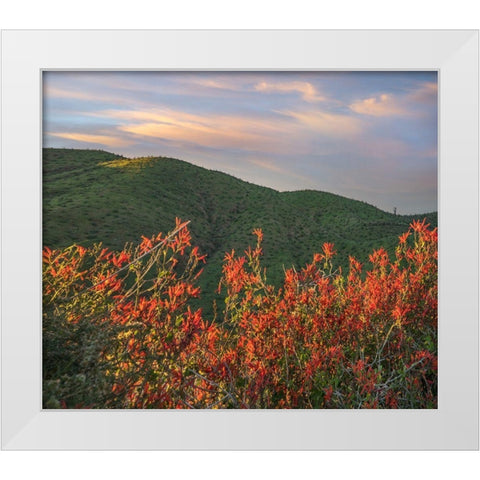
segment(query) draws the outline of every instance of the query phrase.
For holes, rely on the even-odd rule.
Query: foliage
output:
[[[335,246],[327,242],[302,269],[287,268],[281,288],[269,284],[261,260],[263,253],[263,231],[254,229],[257,242],[240,256],[233,250],[225,255],[218,293],[224,298],[224,307],[210,319],[191,303],[201,294],[197,283],[205,257],[193,246],[189,229],[177,219],[176,228],[171,234],[146,238],[136,247],[129,243],[119,254],[98,244],[87,248],[75,245],[59,250],[44,248],[43,263],[44,306],[43,312],[44,408],[437,408],[437,230],[424,222],[414,221],[407,232],[400,236],[393,259],[383,248],[372,251],[368,269],[351,256],[347,274],[335,267]]]

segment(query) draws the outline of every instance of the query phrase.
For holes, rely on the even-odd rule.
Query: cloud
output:
[[[89,101],[93,100],[97,100],[101,98],[100,95],[91,92],[71,90],[67,90],[55,87],[48,87],[44,86],[44,93],[47,98],[64,98],[85,100]]]
[[[301,94],[303,99],[308,103],[324,101],[327,99],[320,95],[311,83],[298,81],[289,82],[269,83],[264,81],[255,85],[255,90],[258,91],[270,93],[275,92],[287,93],[292,92],[297,92]]]
[[[49,132],[48,135],[67,139],[76,141],[81,142],[104,145],[110,147],[124,147],[129,146],[135,143],[134,141],[126,139],[108,135],[98,135],[78,133],[64,132]]]
[[[327,135],[331,137],[337,137],[354,136],[362,132],[362,124],[358,119],[348,115],[332,113],[317,110],[309,111],[297,111],[285,110],[278,113],[294,118],[300,125],[317,134]]]
[[[436,82],[423,82],[407,93],[400,96],[395,96],[392,94],[384,93],[350,103],[349,108],[353,111],[360,114],[378,117],[399,116],[420,116],[425,113],[425,107],[435,107],[436,105],[438,87]]]
[[[408,115],[409,113],[407,109],[402,105],[398,101],[393,95],[384,93],[376,97],[372,97],[354,102],[349,106],[351,110],[359,114],[380,117],[389,116]]]
[[[117,129],[132,135],[163,141],[176,142],[180,145],[197,145],[213,149],[235,149],[245,151],[255,151],[276,154],[304,151],[308,146],[299,145],[300,132],[297,137],[293,136],[291,121],[279,115],[259,116],[250,115],[214,114],[206,116],[168,109],[159,110],[111,110],[92,113],[93,116],[100,116],[117,122]]]
[[[245,152],[261,152],[271,155],[279,155],[292,154],[299,155],[315,153],[320,144],[323,152],[341,139],[345,149],[344,139],[354,140],[363,130],[362,121],[352,116],[316,110],[300,111],[289,110],[269,112],[263,115],[247,114],[226,114],[218,113],[205,116],[183,111],[164,108],[165,109],[135,110],[106,110],[89,114],[107,119],[119,130],[133,137],[137,137],[139,143],[147,141],[164,144],[167,140],[170,144],[175,143],[179,149],[195,146],[219,150],[235,150]]]
[[[231,124],[224,127],[182,122],[175,122],[173,118],[166,122],[148,122],[119,126],[119,129],[130,134],[159,139],[164,139],[189,143],[211,148],[220,149],[232,149],[255,150],[281,152],[281,148],[275,148],[275,143],[274,139],[263,132],[254,133],[245,129],[238,129],[232,128]]]
[[[400,139],[386,136],[382,137],[377,137],[367,133],[366,135],[356,141],[352,152],[362,155],[378,164],[377,160],[384,164],[392,166],[396,164],[399,158],[412,158],[416,157],[418,149],[411,144]]]
[[[408,96],[409,101],[417,103],[435,105],[437,100],[438,88],[438,84],[435,82],[423,82],[418,88],[411,92]]]
[[[120,105],[128,106],[132,104],[132,99],[126,95],[119,92],[112,91],[108,93],[91,89],[82,90],[78,87],[69,89],[45,86],[44,89],[44,94],[46,99],[66,99],[83,101],[82,108],[85,108],[85,113],[94,108],[91,102],[103,104]],[[135,99],[135,103],[139,104],[141,100]]]
[[[291,181],[293,177],[301,180],[301,183],[307,184],[311,183],[311,178],[305,176],[298,173],[296,167],[298,167],[297,162],[294,160],[287,161],[285,166],[286,159],[283,159],[282,163],[268,159],[264,159],[257,157],[252,157],[250,156],[245,159],[251,164],[262,169],[267,170],[267,172],[280,174],[283,178],[287,177]]]
[[[187,78],[185,82],[181,85],[184,87],[188,85],[193,93],[198,94],[198,87],[209,89],[230,91],[232,92],[245,90],[244,79],[242,76],[238,77],[234,76],[215,76],[213,77],[208,76],[202,77]]]

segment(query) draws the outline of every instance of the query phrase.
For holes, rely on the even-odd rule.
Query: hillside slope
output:
[[[384,246],[392,253],[400,234],[407,230],[412,218],[426,218],[429,223],[436,227],[437,213],[412,216],[393,215],[362,202],[319,191],[280,192],[248,183],[226,174],[198,167],[183,161],[164,157],[128,159],[107,152],[95,150],[43,149],[43,244],[52,247],[63,247],[75,243],[85,245],[100,242],[111,248],[120,249],[127,242],[137,242],[141,237],[172,230],[176,217],[191,221],[190,228],[194,242],[209,258],[201,283],[204,294],[204,306],[209,305],[220,276],[222,262],[225,252],[233,250],[241,251],[255,241],[250,232],[256,227],[264,230],[264,261],[270,282],[277,284],[281,281],[284,267],[301,266],[311,259],[313,253],[319,251],[323,242],[334,242],[337,252],[337,264],[346,268],[350,254],[364,263],[373,249]]]

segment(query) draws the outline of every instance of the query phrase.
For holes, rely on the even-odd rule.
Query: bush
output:
[[[208,322],[200,309],[191,309],[190,302],[201,294],[196,284],[204,257],[193,247],[187,226],[178,219],[176,229],[170,235],[145,238],[136,248],[129,244],[119,253],[111,252],[98,245],[88,248],[72,246],[59,252],[44,248],[43,371],[44,408],[437,408],[437,231],[416,220],[399,240],[394,260],[382,248],[370,254],[370,268],[363,272],[363,266],[351,256],[349,270],[345,275],[334,267],[335,248],[328,242],[302,270],[285,270],[283,287],[277,288],[268,284],[261,263],[263,232],[254,230],[257,240],[255,248],[248,248],[240,257],[233,251],[225,255],[219,293],[223,293],[225,306]]]

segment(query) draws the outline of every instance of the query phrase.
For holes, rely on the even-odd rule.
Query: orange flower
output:
[[[325,255],[326,259],[330,259],[336,252],[334,249],[334,244],[332,243],[327,242],[323,244],[323,251]]]
[[[257,240],[260,244],[263,240],[263,233],[261,229],[258,228],[253,230],[253,234],[257,236]]]
[[[399,237],[399,243],[401,244],[405,244],[410,234],[411,233],[407,231]]]

